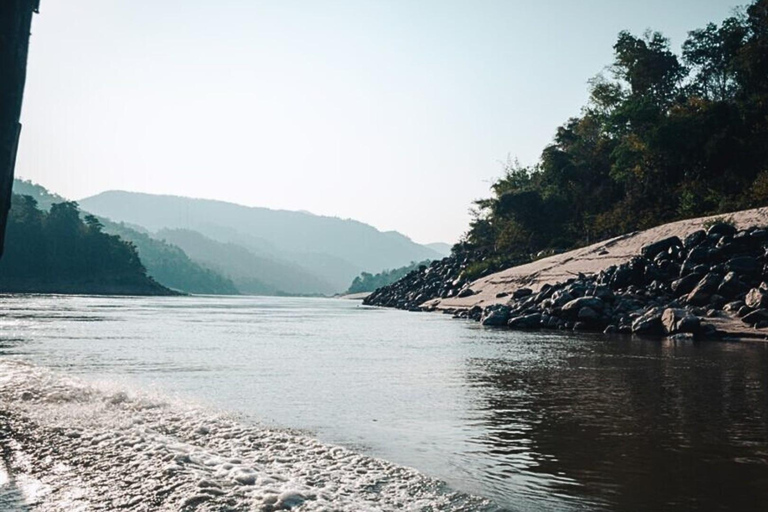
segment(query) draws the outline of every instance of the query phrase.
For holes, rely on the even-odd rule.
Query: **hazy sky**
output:
[[[587,81],[612,61],[612,45],[622,28],[639,34],[648,27],[664,32],[678,50],[687,31],[727,17],[740,2],[728,0],[472,0],[332,1],[310,0],[42,0],[41,14],[35,17],[17,173],[74,200],[112,188],[220,199],[248,205],[297,210],[361,220],[384,230],[397,229],[419,242],[455,242],[468,226],[470,201],[487,196],[491,180],[500,175],[507,154],[531,164],[551,140],[557,126],[578,112],[587,99]]]

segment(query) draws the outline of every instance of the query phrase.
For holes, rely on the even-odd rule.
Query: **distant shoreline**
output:
[[[166,288],[156,283],[146,285],[111,283],[83,283],[61,282],[57,283],[45,282],[8,282],[3,279],[0,283],[0,294],[50,294],[73,295],[105,295],[128,296],[183,296],[187,294]]]

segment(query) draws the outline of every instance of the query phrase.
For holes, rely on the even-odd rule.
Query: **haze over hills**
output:
[[[109,191],[79,201],[85,210],[111,219],[141,226],[151,231],[182,229],[197,231],[213,241],[239,245],[254,255],[294,267],[300,266],[315,277],[314,283],[305,290],[293,293],[317,293],[317,283],[327,282],[333,292],[345,291],[354,278],[362,271],[378,272],[384,269],[401,267],[415,261],[443,258],[441,252],[416,243],[398,232],[382,232],[371,226],[358,221],[315,215],[310,213],[243,206],[220,201],[120,191]]]
[[[190,258],[223,274],[233,281],[239,292],[246,294],[266,295],[285,294],[331,294],[335,291],[330,284],[319,279],[302,268],[289,263],[276,261],[266,257],[257,255],[243,247],[232,243],[215,241],[195,231],[183,229],[163,229],[156,234],[157,237],[181,248]]]

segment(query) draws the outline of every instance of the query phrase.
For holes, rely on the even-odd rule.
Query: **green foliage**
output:
[[[148,275],[162,285],[181,292],[197,294],[239,294],[233,282],[222,275],[194,261],[179,247],[154,238],[137,226],[129,226],[123,223],[118,223],[83,212],[83,220],[90,229],[118,236],[123,240],[132,243],[135,247],[141,261],[145,265]],[[46,212],[51,210],[54,204],[67,202],[64,198],[51,192],[44,187],[27,180],[15,179],[13,183],[13,192],[21,196],[30,196],[37,202],[37,207]]]
[[[109,233],[117,235],[124,240],[131,242],[135,247],[150,276],[164,285],[186,293],[199,294],[215,294],[236,295],[240,293],[238,289],[230,279],[211,269],[194,261],[179,247],[162,240],[158,240],[120,223],[116,223],[105,220],[106,229]],[[85,216],[86,223],[90,216]]]
[[[8,292],[53,292],[76,293],[147,294],[167,294],[171,292],[147,276],[144,268],[133,245],[102,231],[103,225],[94,217],[89,215],[82,222],[77,202],[65,202],[52,204],[49,212],[40,211],[33,197],[13,194],[6,238],[6,252],[0,263],[0,290]]]
[[[427,260],[420,262],[412,262],[410,265],[391,270],[385,270],[374,275],[367,272],[362,272],[357,278],[356,276],[346,293],[351,294],[358,293],[371,292],[381,287],[389,285],[399,280],[412,271],[419,269],[422,266],[428,266],[431,261]]]
[[[590,82],[590,101],[581,114],[558,128],[552,144],[543,150],[539,163],[527,168],[508,162],[503,176],[492,187],[492,197],[476,202],[470,228],[459,246],[503,266],[525,260],[542,251],[570,249],[623,233],[683,218],[713,214],[768,204],[768,0],[757,0],[740,13],[720,23],[690,32],[680,57],[670,50],[669,41],[660,33],[646,32],[641,38],[622,31],[614,47],[615,57],[608,76],[598,76]],[[488,269],[468,267],[476,275]]]

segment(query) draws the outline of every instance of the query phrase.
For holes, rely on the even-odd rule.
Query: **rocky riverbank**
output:
[[[487,290],[481,294],[475,288],[498,282],[499,274],[470,283],[461,277],[468,262],[449,257],[413,272],[400,281],[373,293],[364,303],[413,310],[437,310],[480,321],[485,325],[521,329],[553,329],[708,339],[728,337],[764,337],[768,332],[768,231],[759,227],[738,227],[748,221],[766,220],[763,209],[737,213],[727,219],[696,219],[633,234],[560,256],[543,263],[536,262],[519,268],[538,265],[539,271],[528,276],[529,287],[522,278],[489,299]],[[587,258],[584,254],[611,257],[609,248],[618,246],[634,250],[618,263],[595,269],[597,258]],[[557,272],[558,264],[585,269],[563,280],[541,283],[543,271]],[[649,234],[665,232],[672,235],[649,240]],[[647,242],[638,247],[637,240]]]

